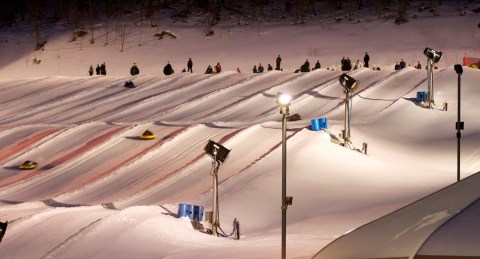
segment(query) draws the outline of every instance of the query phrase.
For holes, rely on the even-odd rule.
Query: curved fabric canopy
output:
[[[480,173],[475,174],[396,211],[354,230],[335,240],[320,251],[313,258],[317,259],[324,258],[332,259],[339,258],[397,258],[414,258],[418,259],[449,258],[480,258]]]

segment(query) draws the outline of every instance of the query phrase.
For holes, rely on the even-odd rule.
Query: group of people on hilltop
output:
[[[402,58],[400,62],[396,62],[395,66],[394,67],[395,70],[400,70],[405,68],[406,67],[406,63]]]
[[[341,70],[344,71],[348,71],[352,70],[352,65],[351,61],[348,56],[347,58],[343,57],[341,60]]]
[[[253,70],[252,72],[255,73],[262,73],[264,72],[264,68],[262,64],[260,63],[259,62],[258,69],[256,65],[254,65]],[[273,68],[270,63],[269,65],[268,63],[267,67],[267,71],[272,71],[273,69]]]
[[[206,74],[220,73],[222,70],[222,68],[219,62],[217,62],[217,64],[213,67],[210,65],[208,65],[208,66],[205,73]]]
[[[106,66],[104,61],[102,64],[102,65],[97,64],[97,66],[95,70],[95,74],[98,75],[105,75],[107,74],[106,70]],[[94,72],[93,66],[91,64],[88,71],[88,72],[90,76],[93,76]]]
[[[362,65],[358,59],[352,68],[352,63],[349,57],[343,57],[341,61],[341,70],[344,71],[351,71],[349,70],[360,68]],[[309,61],[308,58],[300,68],[295,71],[295,73],[302,72],[308,72],[322,68],[318,59],[314,66],[311,70]],[[97,75],[106,75],[106,66],[104,61],[101,65],[97,64],[95,71],[91,64],[88,71],[91,77],[94,73]],[[215,66],[208,65],[205,74],[221,73],[222,69],[219,61]],[[174,74],[174,70],[169,61],[163,68],[163,73],[168,76]],[[252,71],[254,73],[263,73],[265,69],[261,62],[257,65],[254,65]],[[187,69],[183,68],[182,72],[188,72],[193,73],[193,62],[190,57],[187,62]],[[282,59],[279,54],[275,60],[275,70],[283,71],[281,65]],[[140,71],[136,63],[134,63],[130,69],[130,73],[132,76],[137,75],[141,72]],[[400,70],[406,67],[406,63],[402,58],[400,62],[396,62],[395,66],[395,70]],[[370,66],[369,64],[370,58],[369,54],[365,51],[363,66],[368,69]],[[274,69],[271,64],[267,64],[267,71],[272,71]],[[423,68],[422,67],[419,61],[415,68],[419,69]],[[375,66],[371,69],[380,70],[380,68]],[[236,71],[240,73],[240,69],[238,67]],[[329,68],[326,69],[330,70]]]

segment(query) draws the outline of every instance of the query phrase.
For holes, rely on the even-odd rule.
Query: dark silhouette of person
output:
[[[320,69],[321,67],[321,65],[318,59],[315,65],[314,70],[316,69]]]
[[[205,73],[206,74],[212,74],[213,72],[213,67],[212,69],[211,65],[208,65],[207,69]]]
[[[187,73],[188,71],[192,73],[193,73],[193,63],[191,58],[190,57],[187,63]]]
[[[174,73],[174,71],[170,63],[168,61],[167,64],[164,68],[163,71],[164,74],[168,76],[169,75],[175,74]]]
[[[106,66],[104,61],[100,67],[100,73],[101,75],[105,75],[107,74],[106,70]]]
[[[96,71],[96,75],[100,75],[100,71],[101,69],[99,64],[97,64],[97,66],[95,70]]]
[[[402,59],[401,58],[400,65],[400,69],[402,69],[406,67],[406,62]]]
[[[302,66],[301,65],[300,72],[310,72],[310,64],[308,60],[308,58]]]
[[[281,62],[282,60],[279,54],[278,57],[276,59],[276,66],[275,70],[281,70]]]
[[[136,64],[137,63],[133,63],[133,65],[130,70],[130,74],[133,75],[138,75],[139,73],[139,69]]]
[[[220,64],[218,61],[217,64],[215,67],[215,71],[216,73],[220,73],[222,69]]]
[[[94,72],[93,67],[94,66],[90,65],[89,70],[89,75],[92,76]]]
[[[273,70],[273,66],[272,68],[271,64],[268,64],[267,69],[267,71],[269,71]]]
[[[368,68],[369,66],[369,62],[370,58],[367,52],[365,52],[364,59],[364,67]]]
[[[253,68],[253,73],[258,73],[257,67],[255,64]]]

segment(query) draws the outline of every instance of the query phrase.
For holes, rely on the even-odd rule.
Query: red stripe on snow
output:
[[[60,130],[60,128],[53,128],[55,129],[44,130],[46,131],[39,132],[12,144],[0,150],[0,162],[1,162],[6,159],[26,148],[31,146],[40,141],[44,138]]]
[[[16,182],[25,180],[45,172],[46,171],[76,158],[82,154],[107,141],[113,136],[117,134],[126,128],[126,126],[117,128],[99,136],[87,142],[81,147],[49,163],[34,171],[30,170],[26,171],[22,171],[15,175],[7,178],[0,181],[0,187],[12,184]]]

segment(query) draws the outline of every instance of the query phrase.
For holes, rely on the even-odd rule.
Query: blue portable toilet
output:
[[[183,217],[188,217],[188,213],[187,212],[189,204],[188,206],[188,204],[184,204],[180,203],[178,207],[178,211],[177,216],[178,218]]]
[[[198,206],[194,205],[193,208],[193,214],[191,219],[197,221],[202,221],[203,219],[203,213],[204,209],[203,206]]]

